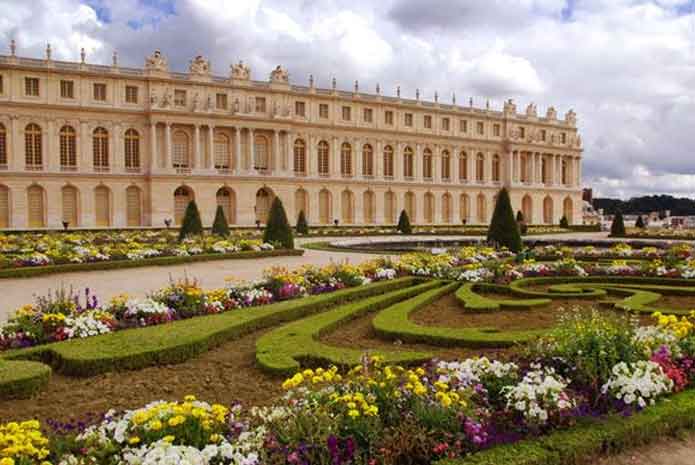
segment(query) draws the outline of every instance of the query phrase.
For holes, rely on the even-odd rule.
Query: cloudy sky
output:
[[[508,98],[514,98],[522,110],[528,102],[535,102],[542,113],[553,104],[562,115],[571,107],[577,111],[584,144],[584,181],[602,195],[624,197],[652,193],[670,193],[695,198],[695,0],[201,0],[0,0],[0,43],[16,38],[21,55],[41,56],[47,42],[51,43],[56,58],[78,60],[80,47],[86,48],[89,62],[109,64],[113,50],[118,50],[122,66],[140,66],[154,48],[162,48],[174,69],[184,72],[191,57],[200,53],[210,57],[215,74],[228,75],[229,64],[241,59],[251,65],[254,79],[264,79],[275,64],[287,66],[293,83],[305,83],[312,72],[320,85],[327,87],[335,74],[340,88],[349,89],[357,78],[363,91],[380,83],[383,92],[392,95],[399,84],[404,96],[413,96],[419,87],[424,98],[432,100],[435,90],[446,103],[455,91],[459,104],[472,96],[479,107],[489,98],[495,108]]]

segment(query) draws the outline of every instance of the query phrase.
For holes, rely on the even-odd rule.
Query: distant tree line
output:
[[[666,210],[670,210],[671,215],[682,216],[695,215],[695,200],[688,198],[678,198],[668,195],[652,195],[632,198],[626,201],[618,199],[602,198],[593,198],[593,207],[596,209],[603,209],[605,214],[614,214],[619,211],[625,214],[631,215],[638,214],[646,214],[654,211],[661,212],[661,217]]]

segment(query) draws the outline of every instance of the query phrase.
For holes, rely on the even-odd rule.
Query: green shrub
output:
[[[402,210],[400,214],[398,223],[397,227],[397,231],[403,234],[412,234],[412,228],[410,222],[409,217],[406,211]]]
[[[626,232],[625,231],[624,221],[623,216],[621,211],[617,211],[613,219],[611,226],[610,235],[616,237],[624,236]]]
[[[307,220],[305,214],[303,210],[300,210],[297,220],[296,227],[296,231],[298,234],[305,235],[309,234],[309,229]]]
[[[194,235],[199,235],[203,234],[203,228],[198,208],[195,200],[191,200],[188,205],[185,212],[183,221],[179,233],[179,241],[180,241],[189,236]]]
[[[508,192],[506,188],[502,188],[499,193],[490,225],[488,231],[487,240],[499,246],[504,246],[514,252],[519,252],[522,248],[522,243],[518,225],[515,220]]]
[[[44,387],[49,381],[51,372],[51,368],[43,363],[32,361],[6,361],[0,359],[0,399],[29,398]]]
[[[561,219],[559,224],[561,228],[568,228],[570,227],[569,222],[566,216],[564,214]]]
[[[635,225],[638,228],[643,229],[646,227],[643,219],[641,215],[637,218]]]
[[[218,205],[215,216],[212,228],[212,233],[219,236],[227,238],[230,232],[226,217],[225,217],[223,209],[221,205]]]
[[[279,197],[276,196],[272,203],[266,227],[264,232],[263,241],[270,243],[277,243],[281,244],[283,248],[290,249],[294,249],[294,243],[292,231],[287,218],[285,210]]]

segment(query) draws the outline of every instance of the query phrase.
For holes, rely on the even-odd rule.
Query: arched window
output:
[[[341,176],[352,176],[353,172],[352,171],[352,156],[351,147],[349,143],[343,143],[341,147]]]
[[[468,181],[468,158],[466,152],[461,152],[459,159],[459,181]]]
[[[236,200],[234,191],[226,187],[222,187],[217,191],[216,196],[216,201],[217,205],[221,207],[228,224],[232,224],[236,223]]]
[[[257,191],[256,196],[255,213],[256,211],[256,221],[260,221],[260,223],[265,224],[267,223],[270,210],[274,196],[273,192],[266,188],[262,188]]]
[[[541,160],[541,180],[542,184],[547,184],[548,182],[548,161],[546,157],[542,155]]]
[[[404,158],[403,174],[406,179],[411,179],[414,175],[414,156],[412,148],[411,149],[409,146],[404,148],[404,155],[403,160]]]
[[[185,214],[185,211],[189,203],[193,200],[193,196],[192,192],[188,187],[184,186],[180,186],[175,190],[174,195],[174,217],[176,225],[181,225]]]
[[[0,229],[10,227],[10,195],[9,188],[3,185],[0,185]]]
[[[362,176],[374,176],[374,163],[373,150],[371,145],[367,144],[363,145],[362,158]]]
[[[76,131],[70,126],[63,126],[59,132],[60,165],[62,169],[68,170],[75,169],[77,165],[76,148]],[[74,225],[76,223],[70,223]]]
[[[309,221],[310,214],[309,207],[309,196],[306,190],[300,187],[295,193],[295,212],[297,217],[299,216],[300,212],[304,212],[306,220]]]
[[[394,153],[393,148],[389,145],[385,145],[383,152],[383,166],[384,176],[391,178],[394,176]]]
[[[135,186],[129,186],[126,190],[126,214],[127,226],[132,227],[137,227],[142,226],[142,201],[141,190]]]
[[[0,124],[0,166],[6,167],[8,163],[7,148],[7,138],[6,129],[4,125]]]
[[[433,176],[432,153],[430,149],[425,149],[423,153],[423,177],[428,180],[431,180]]]
[[[567,161],[563,159],[561,164],[561,168],[562,184],[564,185],[568,185],[569,183],[569,170]]]
[[[405,203],[404,208],[408,216],[411,223],[416,223],[416,209],[415,194],[409,191],[405,195]]]
[[[33,228],[40,228],[45,227],[45,216],[44,190],[41,186],[33,185],[27,189],[28,210],[27,215],[28,223],[28,227]]]
[[[187,134],[182,131],[178,131],[173,135],[172,142],[173,142],[172,149],[172,166],[175,168],[190,168],[189,157],[189,139]]]
[[[364,224],[375,224],[375,214],[376,206],[375,201],[376,201],[374,192],[368,190],[363,193],[363,202]]]
[[[321,224],[329,224],[332,222],[331,217],[332,216],[331,211],[331,193],[326,189],[322,189],[319,193],[319,220]]]
[[[522,213],[526,224],[533,224],[533,202],[531,196],[527,194],[522,199]]]
[[[328,176],[330,172],[329,155],[329,144],[325,141],[320,141],[318,145],[318,162],[319,174],[324,176]]]
[[[451,176],[450,159],[450,155],[449,151],[445,150],[442,152],[441,163],[441,167],[442,179],[446,181],[450,180]]]
[[[573,224],[573,203],[571,198],[570,197],[566,197],[563,202],[563,214],[567,220],[569,224]]]
[[[484,163],[485,159],[483,154],[479,152],[476,158],[476,180],[479,182],[483,182],[485,173],[484,172]]]
[[[255,169],[260,170],[265,170],[269,169],[269,160],[268,143],[267,138],[263,136],[258,135],[254,137],[254,165]]]
[[[487,210],[486,199],[484,194],[480,193],[477,197],[477,223],[483,225],[481,224],[486,224],[487,220]]]
[[[460,194],[460,206],[459,204],[460,211],[460,218],[462,223],[466,224],[470,222],[470,197],[466,194]]]
[[[543,202],[543,222],[546,224],[553,224],[554,220],[554,207],[552,198],[550,196],[546,196]]]
[[[38,170],[42,169],[42,133],[41,129],[37,124],[31,123],[25,127],[25,161],[27,169],[31,169]]]
[[[306,175],[306,145],[303,139],[297,139],[294,143],[294,173],[299,174]]]
[[[492,179],[495,183],[500,181],[500,159],[499,155],[495,154],[493,157],[492,164]]]
[[[108,169],[109,165],[108,133],[105,129],[100,127],[95,129],[93,132],[93,164],[95,169]]]
[[[215,168],[219,170],[226,170],[230,169],[230,142],[228,137],[225,134],[219,133],[214,136],[214,160]]]
[[[105,186],[98,186],[95,190],[95,205],[96,227],[108,227],[111,225],[110,190]]]
[[[354,195],[351,191],[346,189],[341,194],[341,206],[342,216],[341,220],[343,224],[354,224]]]
[[[442,222],[448,224],[452,224],[452,198],[449,193],[445,193],[442,197],[442,206],[441,208]]]
[[[394,193],[390,190],[384,193],[384,221],[388,224],[396,224],[396,198]]]
[[[125,168],[131,170],[140,170],[140,134],[134,129],[128,129],[125,133]]]
[[[76,187],[72,186],[64,186],[62,189],[62,221],[68,223],[70,227],[75,227],[79,226],[78,211],[78,192]]]
[[[428,191],[424,196],[424,219],[425,223],[430,224],[434,224],[435,206],[435,202],[434,195]]]

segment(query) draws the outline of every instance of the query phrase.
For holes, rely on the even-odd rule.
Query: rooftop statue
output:
[[[189,70],[190,74],[201,76],[210,76],[210,66],[209,61],[205,59],[202,55],[197,55],[190,63]]]
[[[280,66],[282,65],[278,65],[270,74],[270,81],[277,83],[289,83],[289,76],[287,71]]]
[[[251,70],[249,66],[245,64],[240,59],[239,63],[230,66],[231,70],[231,78],[238,80],[250,80],[250,76]]]
[[[151,71],[157,71],[168,72],[168,64],[167,60],[161,52],[160,50],[155,50],[153,54],[145,59],[145,69]]]

